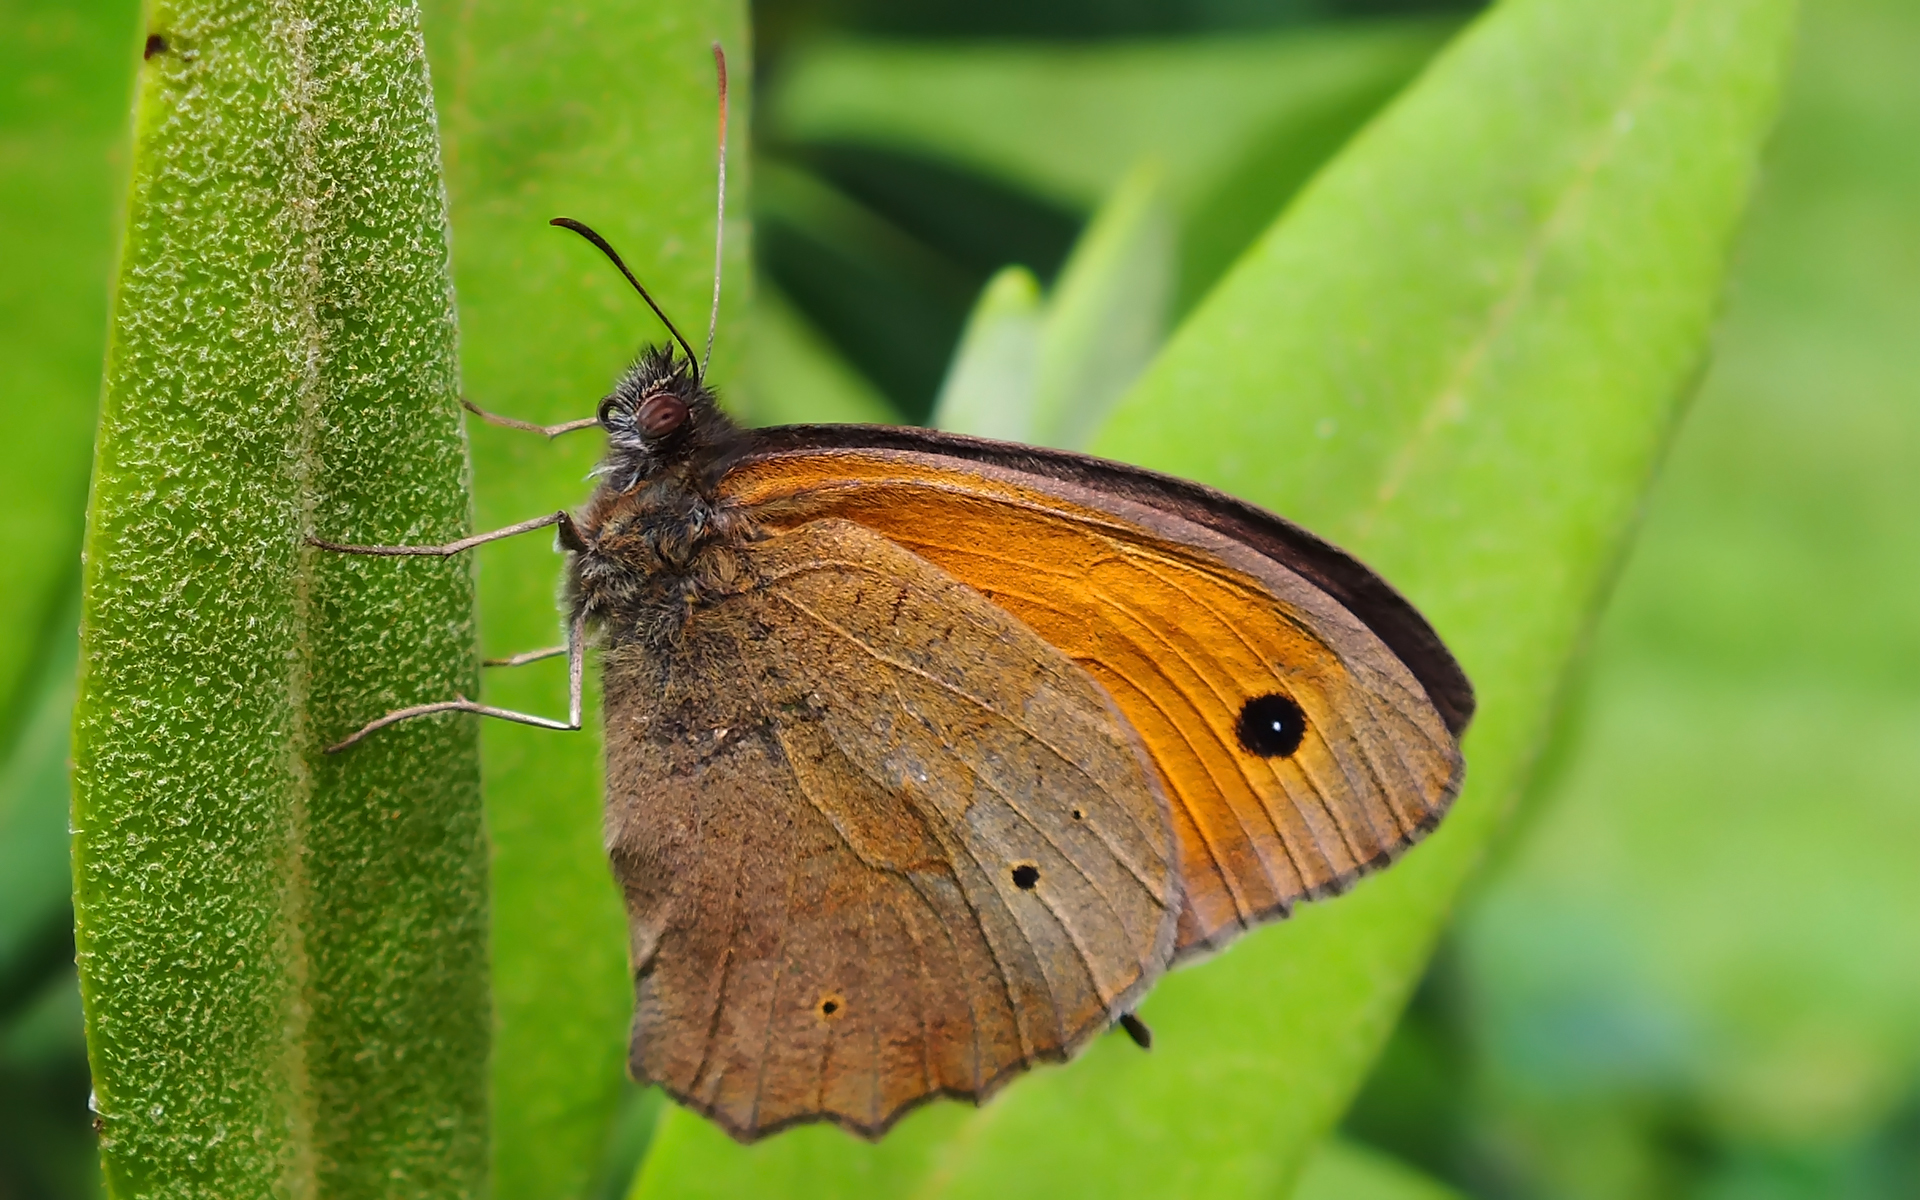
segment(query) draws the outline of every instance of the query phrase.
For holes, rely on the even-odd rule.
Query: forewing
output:
[[[749,546],[756,586],[697,612],[672,649],[614,645],[607,653],[608,847],[630,909],[637,991],[632,1068],[745,1140],[804,1119],[827,1119],[874,1137],[910,1106],[937,1094],[982,1098],[1027,1064],[1065,1058],[1135,1002],[1170,958],[1179,898],[1170,818],[1150,763],[1099,685],[1030,629],[924,560],[854,524],[823,520]]]
[[[775,452],[741,463],[728,478],[729,495],[772,525],[834,517],[856,521],[941,566],[1014,615],[1099,680],[1136,729],[1157,765],[1172,807],[1185,895],[1177,944],[1182,955],[1217,948],[1248,927],[1288,912],[1296,900],[1339,891],[1393,858],[1435,825],[1459,789],[1463,767],[1454,734],[1434,698],[1440,693],[1464,725],[1472,694],[1436,638],[1402,637],[1429,661],[1426,687],[1376,632],[1321,585],[1256,544],[1182,515],[1194,507],[1179,493],[1162,509],[1139,501],[1152,476],[1129,476],[1130,497],[986,462],[882,448]],[[1307,727],[1296,749],[1280,755],[1257,753],[1240,732],[1250,702],[1277,694],[1300,705]],[[1426,630],[1418,614],[1356,562],[1326,548],[1357,594],[1387,597],[1404,611],[1371,614],[1382,629]]]

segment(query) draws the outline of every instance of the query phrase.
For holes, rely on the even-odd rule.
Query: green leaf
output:
[[[868,423],[898,423],[899,418],[886,401],[769,282],[762,279],[754,299],[748,372],[751,421],[758,426],[811,422]]]
[[[711,42],[725,43],[733,88],[729,213],[747,212],[752,63],[743,5],[734,0],[602,0],[558,6],[539,0],[484,4],[429,2],[428,29],[443,127],[460,299],[462,372],[466,395],[489,410],[546,423],[589,415],[640,346],[666,335],[614,269],[585,241],[545,223],[558,214],[584,220],[607,236],[697,347],[705,328],[712,287],[716,102]],[[586,733],[564,734],[489,721],[482,734],[487,819],[493,852],[493,975],[497,1026],[492,1074],[494,1193],[504,1199],[579,1196],[600,1159],[620,1096],[632,995],[626,969],[626,927],[601,844],[601,773],[597,711],[589,709]],[[592,430],[558,440],[472,423],[478,522],[487,529],[581,503],[603,439]],[[502,656],[562,641],[556,598],[561,562],[549,538],[522,538],[481,550],[480,587],[485,653]],[[749,287],[746,224],[730,223],[725,298],[712,372],[726,395],[742,379]],[[565,713],[564,665],[556,661],[487,673],[489,701],[530,712]]]
[[[1684,1169],[1698,1194],[1834,1194],[1914,1191],[1911,1114],[1920,1056],[1920,882],[1911,849],[1920,843],[1920,522],[1920,340],[1913,265],[1920,260],[1920,177],[1909,149],[1920,142],[1920,8],[1901,0],[1807,5],[1779,134],[1770,150],[1710,373],[1674,449],[1594,649],[1584,713],[1564,775],[1451,939],[1472,1005],[1459,1013],[1478,1068],[1462,1126],[1501,1129],[1501,1168],[1536,1194],[1643,1195]],[[1675,1113],[1686,1114],[1685,1145],[1672,1139]]]
[[[0,44],[0,243],[7,247],[8,266],[0,280],[0,491],[0,747],[30,713],[35,674],[78,587],[78,557],[107,323],[109,281],[125,171],[126,117],[138,44],[138,5],[130,0],[74,5],[61,0],[23,0],[8,7],[8,35]]]
[[[1293,1200],[1458,1200],[1458,1194],[1392,1159],[1356,1143],[1335,1136],[1320,1145],[1302,1169],[1298,1183],[1293,1192]]]
[[[1026,268],[1010,265],[990,280],[970,316],[933,413],[935,427],[993,438],[1081,449],[1118,398],[1145,368],[1163,340],[1174,272],[1172,228],[1162,200],[1161,172],[1147,163],[1122,182],[1075,243],[1052,294],[1042,301],[1038,282]]]
[[[1050,297],[1034,384],[1032,442],[1076,449],[1084,448],[1116,402],[1152,360],[1164,339],[1175,277],[1174,229],[1163,195],[1164,175],[1151,161],[1136,168],[1115,188],[1076,244]]]
[[[1034,441],[1034,396],[1046,310],[1039,283],[1029,269],[1017,265],[1005,267],[991,279],[972,309],[933,410],[931,424],[936,428],[1013,441]]]
[[[34,688],[28,716],[0,773],[0,1023],[5,1021],[59,971],[64,971],[69,953],[71,879],[68,860],[69,785],[67,759],[77,657],[77,595],[69,599],[62,630]]]
[[[1602,6],[1567,0],[1511,0],[1484,17],[1322,175],[1190,319],[1093,448],[1209,482],[1299,519],[1370,560],[1427,612],[1476,680],[1483,707],[1468,741],[1469,790],[1431,842],[1345,900],[1316,907],[1160,984],[1143,1011],[1158,1036],[1150,1055],[1110,1037],[1069,1068],[1035,1073],[978,1113],[937,1105],[910,1118],[876,1148],[815,1127],[742,1149],[685,1113],[668,1117],[640,1190],[646,1196],[904,1193],[945,1196],[1270,1195],[1287,1187],[1348,1100],[1420,969],[1452,901],[1526,779],[1570,659],[1597,611],[1651,472],[1703,354],[1726,258],[1774,102],[1793,13],[1789,0],[1637,0]]]
[[[774,133],[785,139],[866,144],[944,156],[1084,211],[1092,211],[1146,157],[1161,162],[1175,206],[1185,211],[1242,162],[1276,123],[1337,98],[1401,83],[1430,55],[1447,27],[1420,20],[1257,35],[1084,46],[866,42],[830,42],[797,57],[768,97]]]
[[[473,717],[404,723],[335,758],[321,748],[392,706],[470,693],[476,684],[470,566],[458,560],[351,559],[305,544],[309,535],[359,542],[439,542],[469,529],[465,451],[455,399],[453,299],[439,153],[423,46],[412,7],[358,0],[265,4],[155,2],[138,83],[132,179],[87,533],[81,676],[75,722],[74,858],[80,970],[107,1182],[112,1195],[478,1195],[486,1189],[486,874]]]
[[[965,314],[982,282],[967,266],[824,177],[767,155],[756,159],[754,219],[764,267],[807,312],[807,316],[896,407],[913,410],[930,402]]]
[[[1191,306],[1313,172],[1426,62],[1452,25],[1425,19],[1344,24],[1270,34],[1072,47],[835,42],[798,55],[775,84],[768,107],[775,134],[791,141],[872,146],[947,159],[1078,210],[1091,211],[1147,159],[1163,166],[1167,198],[1181,224],[1179,308]]]

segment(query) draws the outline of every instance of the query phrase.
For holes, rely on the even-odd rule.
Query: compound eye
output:
[[[618,409],[618,396],[608,396],[601,403],[598,409],[597,416],[598,423],[604,428],[610,428],[610,422],[613,415]]]
[[[676,396],[662,391],[645,396],[635,413],[637,422],[644,436],[657,439],[671,434],[685,422],[689,413],[688,406]]]

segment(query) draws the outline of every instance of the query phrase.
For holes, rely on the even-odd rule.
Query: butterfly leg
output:
[[[327,748],[325,753],[332,754],[345,750],[379,729],[408,719],[445,712],[467,712],[558,731],[578,731],[582,726],[583,691],[584,613],[573,621],[565,649],[569,662],[569,715],[565,721],[488,706],[461,697],[394,710],[369,723],[345,739]],[[533,652],[533,657],[549,657],[550,651]]]
[[[394,710],[367,724],[346,739],[327,748],[329,755],[346,749],[377,730],[403,720],[450,711],[463,711],[561,731],[577,731],[581,726],[584,631],[579,617],[570,629],[566,652],[569,657],[569,717],[566,722],[480,704],[462,697]],[[585,541],[569,513],[563,511],[441,545],[390,546],[341,544],[310,537],[308,543],[333,552],[374,556],[423,556],[446,557],[490,542],[556,525],[561,545],[570,550],[585,549]],[[502,661],[511,666],[551,655],[544,650]]]
[[[309,536],[306,540],[314,546],[334,552],[371,556],[426,556],[447,557],[484,544],[551,526],[559,526],[558,534],[561,545],[568,550],[585,549],[585,541],[569,513],[561,511],[550,515],[521,522],[507,527],[448,543],[436,545],[364,545],[336,543]]]
[[[1142,1020],[1132,1013],[1122,1013],[1118,1023],[1139,1048],[1150,1051],[1152,1043],[1152,1031]]]
[[[569,647],[564,645],[525,652],[504,658],[486,659],[481,662],[483,667],[514,667],[554,657],[568,652]]]
[[[480,408],[462,396],[460,402],[463,407],[486,422],[498,426],[522,431],[539,433],[551,439],[562,434],[592,427],[599,423],[597,418],[584,418],[553,425],[541,425],[491,413]]]

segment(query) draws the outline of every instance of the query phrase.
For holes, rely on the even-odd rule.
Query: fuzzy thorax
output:
[[[675,636],[695,607],[741,590],[749,573],[741,546],[758,535],[746,512],[718,498],[718,483],[745,440],[743,432],[722,411],[690,363],[661,346],[644,352],[601,405],[598,416],[609,438],[609,453],[595,473],[601,480],[578,527],[584,544],[573,552],[569,573],[571,608],[600,627],[612,646],[637,640],[658,644]]]

